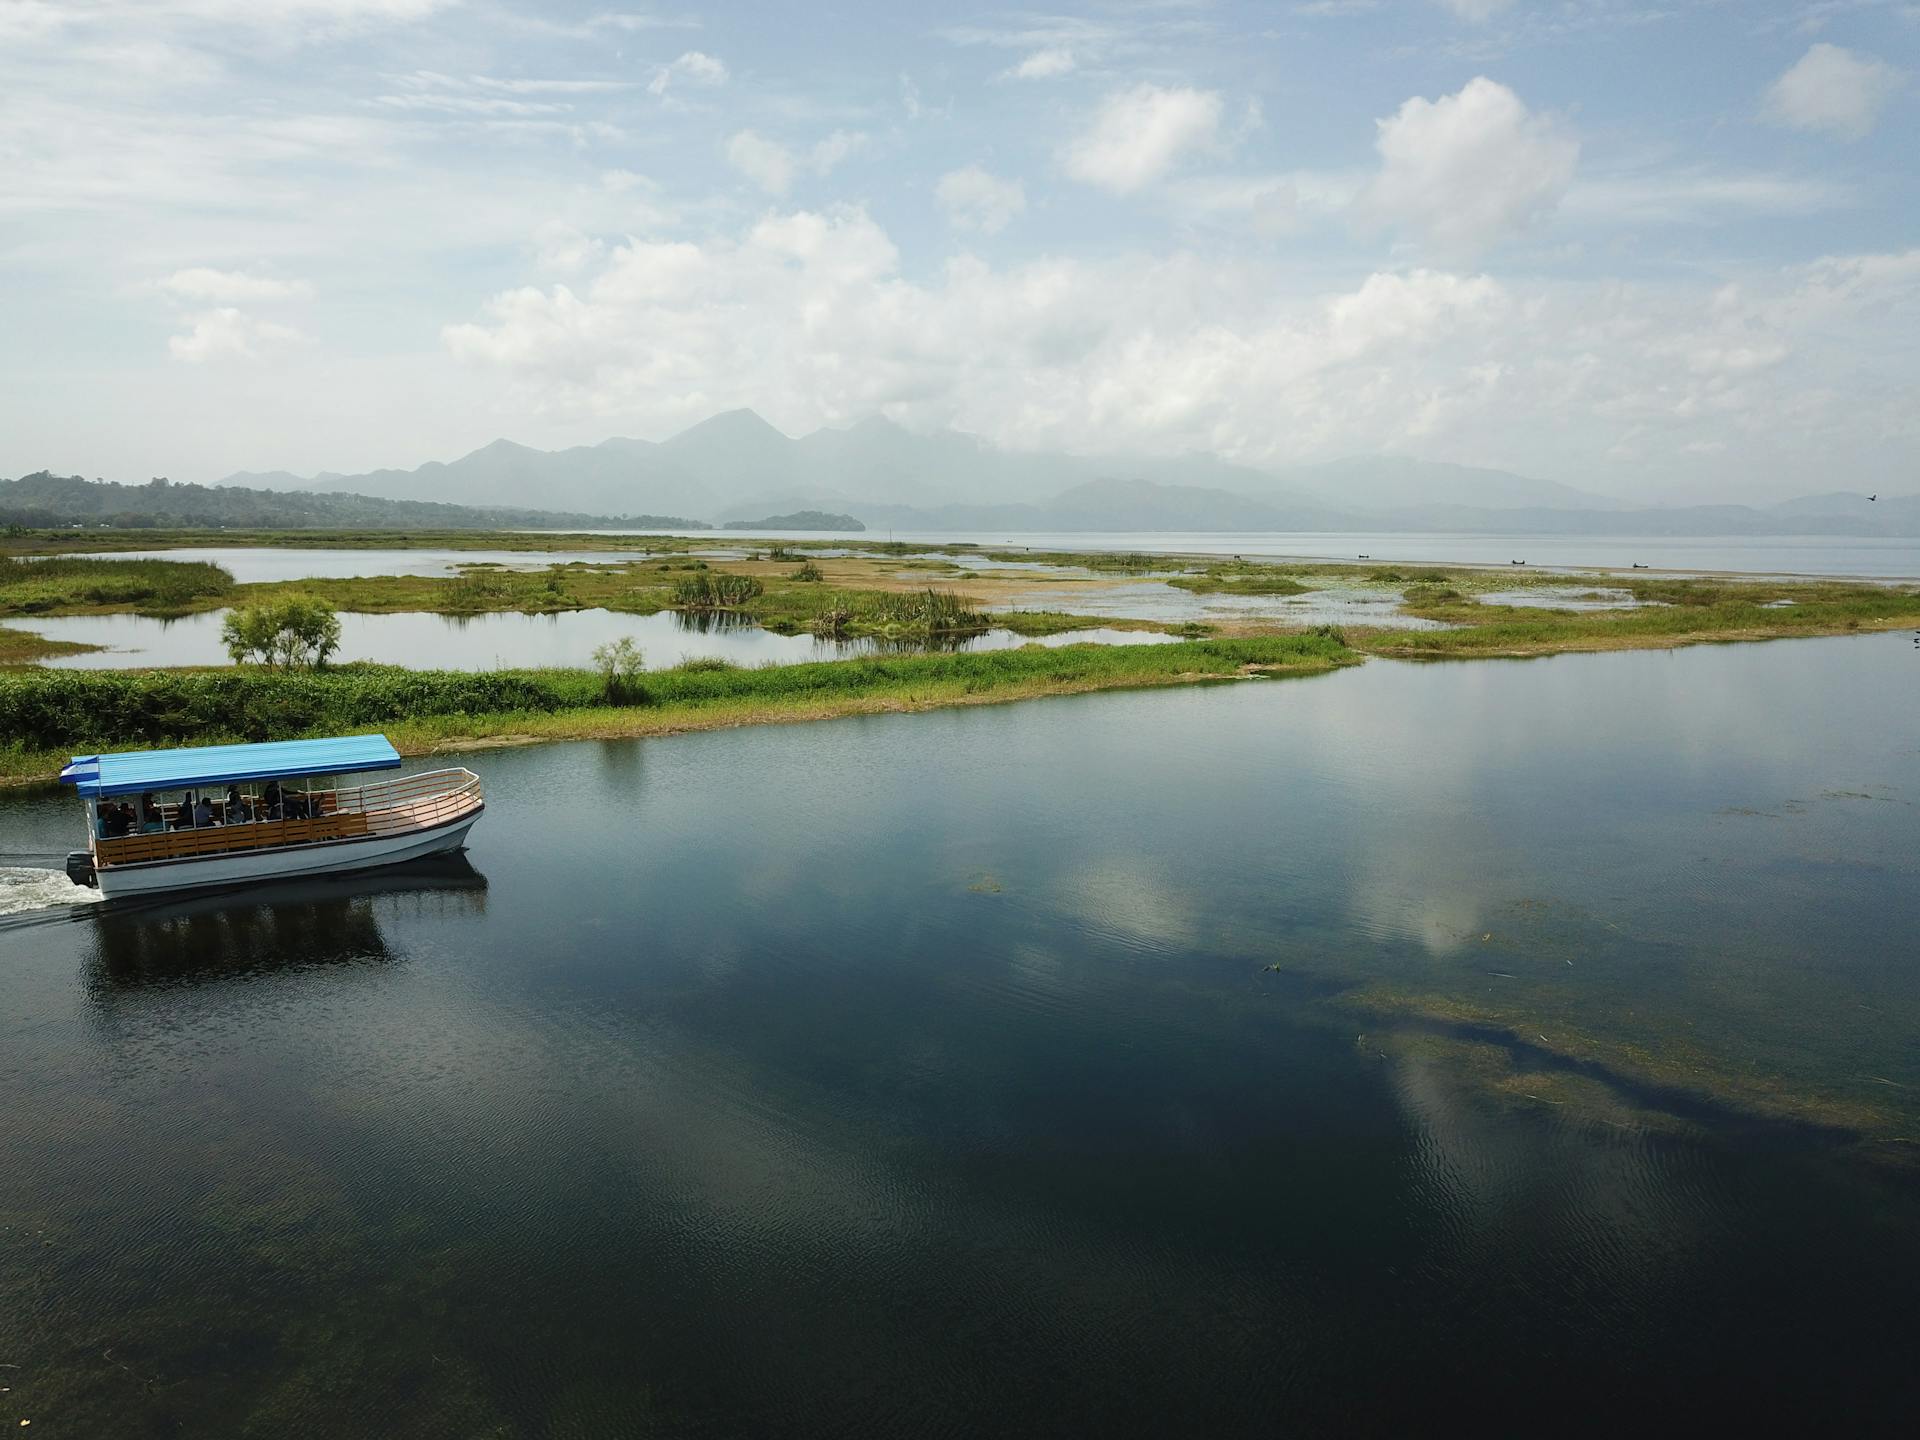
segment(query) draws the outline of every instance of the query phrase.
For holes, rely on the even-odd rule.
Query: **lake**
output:
[[[947,534],[900,532],[894,539],[939,546],[962,542],[1014,550],[1005,560],[1018,563],[1018,551],[1147,552],[1316,559],[1503,565],[1520,558],[1536,568],[1590,568],[1627,570],[1635,563],[1688,574],[1709,571],[1920,579],[1920,540],[1846,537],[1649,537],[1460,535],[1399,532],[1370,534],[1060,533],[1010,535],[998,532]],[[243,583],[307,578],[388,575],[451,576],[470,563],[533,569],[566,562],[621,563],[643,558],[636,551],[594,550],[556,552],[252,547],[230,546],[131,552],[103,552],[99,558],[166,558],[219,563]],[[887,540],[887,532],[841,535],[752,532],[726,535],[748,546],[779,540],[843,540],[854,546]],[[745,550],[701,550],[709,559],[744,554]],[[686,531],[677,536],[713,539],[715,533]],[[997,568],[993,558],[981,557],[980,569]],[[667,532],[586,532],[655,535]]]
[[[1502,662],[1369,664],[1326,676],[477,754],[490,805],[463,862],[167,903],[47,905],[0,919],[0,1360],[0,1418],[72,1435],[718,1435],[1423,1433],[1451,1413],[1489,1429],[1908,1430],[1920,1392],[1910,1328],[1920,1284],[1920,807],[1919,655],[1901,634]],[[79,827],[71,795],[0,791],[0,864],[64,853]]]
[[[1464,534],[1409,532],[1344,533],[1094,532],[902,532],[799,536],[758,531],[738,533],[741,540],[832,539],[856,542],[892,539],[934,545],[961,543],[1032,551],[1147,552],[1335,560],[1428,561],[1449,564],[1505,565],[1519,558],[1535,568],[1587,568],[1627,570],[1634,565],[1686,573],[1729,571],[1773,575],[1795,574],[1903,579],[1920,578],[1920,539],[1834,536],[1751,536],[1703,537]],[[606,531],[581,533],[623,534],[656,532]]]
[[[220,546],[133,551],[111,551],[73,557],[99,559],[155,559],[216,564],[226,569],[238,583],[249,584],[313,578],[359,578],[381,576],[451,578],[470,565],[497,565],[514,569],[540,569],[573,562],[623,564],[645,559],[647,552],[638,550],[570,551],[486,550],[322,547]]]
[[[591,608],[546,615],[508,613],[450,616],[419,612],[340,613],[342,640],[335,662],[363,660],[421,668],[468,670],[529,667],[591,667],[595,647],[627,637],[639,646],[650,669],[667,669],[695,656],[717,656],[744,666],[847,659],[900,646],[870,639],[822,640],[809,635],[785,636],[723,616],[693,616],[667,611],[644,616]],[[108,648],[42,660],[47,668],[83,669],[223,665],[230,663],[220,638],[226,610],[165,619],[127,614],[28,617],[18,626],[48,638]],[[1004,628],[941,642],[942,650],[968,651],[1079,643],[1166,643],[1176,636],[1098,626],[1033,639]]]

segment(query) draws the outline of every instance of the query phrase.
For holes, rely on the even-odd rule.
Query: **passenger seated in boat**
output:
[[[117,835],[132,835],[139,827],[138,817],[130,802],[122,801],[117,810]]]
[[[308,819],[312,813],[310,798],[305,792],[287,792],[284,799],[285,816],[290,819]]]
[[[116,838],[130,833],[130,809],[122,804],[118,806],[110,802],[103,801],[98,804],[98,833],[101,838]]]
[[[164,816],[152,791],[142,795],[140,811],[140,826],[142,833],[156,833],[163,832],[165,828]]]
[[[196,828],[211,826],[220,823],[215,819],[212,804],[208,797],[203,793],[194,807],[193,812],[193,823]]]
[[[249,822],[254,819],[253,807],[236,786],[229,786],[226,799],[224,818],[227,824]]]
[[[193,824],[194,793],[190,790],[185,792],[181,801],[177,806],[172,828],[177,831],[191,828]]]
[[[262,794],[261,807],[265,818],[272,820],[279,820],[285,817],[282,792],[277,780],[270,780]]]

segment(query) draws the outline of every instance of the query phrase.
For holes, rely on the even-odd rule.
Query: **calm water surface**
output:
[[[1337,560],[1430,561],[1451,564],[1503,565],[1520,558],[1536,568],[1569,567],[1628,570],[1635,563],[1666,570],[1920,578],[1920,539],[1833,536],[1667,537],[1560,535],[1444,534],[1417,532],[1339,533],[1280,532],[1271,534],[1050,532],[1046,533],[973,532],[948,534],[899,531],[835,537],[854,541],[892,538],[936,545],[965,542],[998,547],[1105,552],[1162,552]],[[795,539],[793,535],[749,531],[747,539]]]
[[[1812,1428],[1907,1434],[1920,1386],[1910,1348],[1920,1272],[1919,1128],[1920,656],[1894,635],[1502,663],[1368,666],[1324,677],[479,755],[490,803],[465,863],[187,901],[47,907],[0,919],[0,1359],[0,1425],[74,1435],[1144,1434],[1427,1431],[1462,1413],[1489,1429]],[[0,864],[68,848],[78,805],[40,792],[0,795]]]
[[[562,563],[627,563],[645,558],[645,551],[629,550],[547,552],[502,550],[309,548],[224,546],[97,553],[76,558],[119,559],[157,559],[218,564],[229,571],[238,583],[260,583],[313,578],[359,578],[390,575],[449,578],[474,565],[497,565],[515,569],[542,569]]]
[[[622,637],[634,639],[651,669],[669,668],[695,656],[717,656],[745,666],[842,659],[880,652],[886,644],[871,640],[824,641],[809,635],[783,636],[750,624],[715,623],[715,617],[684,616],[674,611],[641,616],[592,608],[549,615],[506,613],[454,616],[414,612],[382,614],[340,613],[342,641],[336,659],[463,670],[527,667],[591,667],[595,648]],[[40,662],[48,668],[82,669],[225,665],[231,662],[220,638],[226,610],[165,619],[127,614],[31,617],[31,630],[47,638],[106,647]],[[968,651],[1079,643],[1167,643],[1177,636],[1095,627],[1033,639],[1002,628],[952,641],[941,648]]]

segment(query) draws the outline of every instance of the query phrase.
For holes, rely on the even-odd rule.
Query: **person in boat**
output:
[[[140,809],[140,828],[143,833],[156,833],[163,832],[165,828],[164,816],[152,791],[142,794]]]
[[[225,821],[229,824],[253,821],[254,817],[253,806],[241,793],[237,785],[229,785],[225,806]]]
[[[220,823],[215,819],[212,803],[204,791],[193,808],[193,823],[195,828],[207,827]]]
[[[269,780],[262,794],[262,810],[266,819],[279,820],[285,817],[283,797],[278,780]]]
[[[195,797],[192,791],[188,789],[177,807],[173,827],[176,831],[193,828],[193,814]]]
[[[131,813],[126,807],[102,800],[97,806],[98,826],[98,834],[100,838],[117,838],[130,833],[126,818]]]
[[[123,800],[117,808],[117,834],[124,836],[134,834],[140,827],[139,819],[131,803]]]

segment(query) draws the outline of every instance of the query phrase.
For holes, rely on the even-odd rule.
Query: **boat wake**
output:
[[[98,890],[74,885],[62,871],[36,868],[0,866],[0,917],[31,911],[100,902],[102,896]]]

